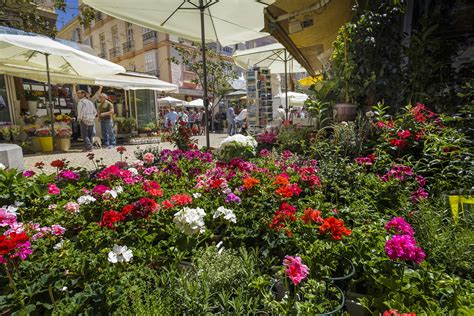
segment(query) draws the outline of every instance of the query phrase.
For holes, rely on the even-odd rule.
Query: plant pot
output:
[[[334,105],[333,109],[334,117],[337,122],[348,121],[354,121],[356,117],[357,113],[357,105],[345,103],[339,103],[335,105]]]
[[[31,148],[33,152],[40,152],[41,150],[40,138],[38,137],[32,137],[31,140]]]
[[[355,268],[352,262],[348,259],[344,257],[341,257],[340,265],[339,265],[335,276],[334,276],[323,278],[333,283],[338,287],[345,291],[347,290],[350,281],[353,277],[355,274]]]
[[[43,152],[52,152],[54,147],[53,146],[53,137],[51,136],[47,136],[49,137],[40,137],[38,138],[40,143],[42,153]]]
[[[71,142],[70,138],[59,138],[59,149],[64,152],[65,152],[69,151],[71,146]]]
[[[32,115],[36,115],[37,113],[37,108],[38,102],[36,101],[27,101],[29,114]]]

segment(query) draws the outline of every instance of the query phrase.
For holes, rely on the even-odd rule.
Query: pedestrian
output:
[[[235,119],[236,117],[234,109],[232,105],[230,105],[227,111],[228,132],[229,136],[231,136],[235,134],[236,132],[236,124]]]
[[[78,121],[80,125],[81,135],[83,139],[85,148],[84,149],[85,152],[90,152],[93,148],[93,138],[94,134],[95,118],[97,114],[97,111],[92,101],[88,100],[86,96],[86,92],[84,90],[80,90],[76,93],[79,99],[77,107]]]
[[[201,109],[200,108],[197,110],[196,119],[195,121],[198,129],[198,135],[201,135],[202,133],[202,123],[204,118],[203,117],[203,113]]]
[[[178,118],[178,113],[176,112],[174,107],[172,107],[171,106],[170,111],[167,116],[167,123],[166,121],[167,126],[171,127],[171,129],[175,125]]]
[[[113,121],[114,107],[112,103],[107,100],[107,96],[105,93],[101,93],[99,97],[98,112],[101,126],[102,138],[102,145],[110,149],[116,146],[116,142],[115,135],[113,127],[114,125]]]
[[[244,125],[246,125],[247,115],[247,109],[243,108],[237,116],[236,119],[236,127],[237,125],[240,127],[241,133],[243,133],[242,129],[244,128]]]

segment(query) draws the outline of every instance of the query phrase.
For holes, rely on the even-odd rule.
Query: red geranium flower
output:
[[[192,199],[189,195],[185,194],[177,194],[171,197],[171,201],[176,205],[184,206],[185,205],[190,204],[192,203]]]
[[[52,161],[50,165],[55,168],[60,169],[64,168],[65,164],[66,163],[62,160],[58,160],[60,159]]]
[[[273,183],[273,184],[284,185],[288,185],[290,184],[289,180],[289,176],[288,175],[283,173],[283,174],[278,175]]]
[[[160,186],[157,182],[146,180],[145,181],[142,187],[144,191],[145,191],[152,196],[163,196],[163,191],[162,191]]]
[[[123,146],[120,146],[116,148],[116,151],[121,154],[123,154],[126,150],[127,149]]]
[[[401,139],[405,139],[411,136],[411,132],[408,130],[403,130],[401,131],[400,131],[397,133],[398,135]]]
[[[120,222],[124,218],[121,212],[113,211],[115,210],[109,210],[111,211],[106,211],[104,212],[101,220],[99,223],[100,226],[103,227],[113,228],[114,223]]]
[[[330,231],[331,233],[331,237],[335,240],[341,240],[343,235],[349,236],[352,232],[344,226],[344,222],[341,220],[337,219],[333,217],[325,218],[323,223],[320,227],[320,234],[324,234]]]
[[[154,200],[150,198],[144,197],[137,201],[133,204],[132,215],[136,218],[144,218],[148,219],[149,215],[158,210],[159,206]]]
[[[305,224],[312,223],[310,222],[322,224],[324,221],[322,217],[321,216],[321,211],[312,209],[313,208],[307,208],[301,218]]]
[[[174,207],[174,205],[171,201],[167,200],[164,200],[161,205],[163,205],[161,206],[165,209],[170,209]]]

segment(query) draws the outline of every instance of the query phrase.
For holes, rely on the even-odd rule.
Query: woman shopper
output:
[[[98,109],[102,135],[102,142],[103,146],[108,148],[112,148],[116,146],[116,141],[114,132],[113,128],[114,124],[113,121],[114,107],[112,103],[107,100],[107,95],[103,92],[99,97]]]
[[[94,105],[86,96],[86,91],[82,90],[77,91],[77,95],[79,99],[77,107],[77,111],[78,115],[77,118],[80,125],[81,135],[85,145],[84,151],[88,152],[92,151],[93,147],[94,126],[95,122],[95,118],[97,114],[97,111]]]

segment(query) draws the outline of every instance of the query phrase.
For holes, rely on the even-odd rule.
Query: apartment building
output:
[[[179,93],[175,96],[187,100],[203,96],[202,90],[191,82],[194,77],[193,73],[185,69],[184,65],[177,65],[170,62],[170,57],[178,55],[173,47],[174,44],[182,42],[178,37],[158,32],[97,12],[95,18],[88,27],[81,25],[78,17],[73,19],[58,32],[56,37],[81,43],[92,47],[98,56],[121,65],[128,70],[155,75],[162,80],[176,84],[179,88]]]

